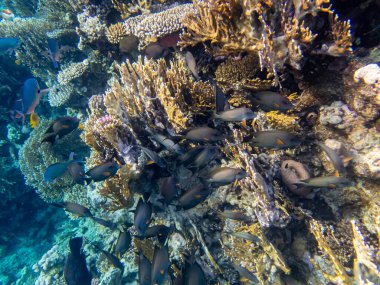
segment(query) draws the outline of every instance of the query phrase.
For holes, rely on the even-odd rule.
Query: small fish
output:
[[[134,219],[134,225],[137,232],[137,235],[142,236],[144,236],[145,232],[149,225],[152,213],[152,208],[150,204],[146,203],[140,198],[136,207]]]
[[[141,251],[139,254],[139,260],[138,264],[139,272],[138,277],[139,275],[139,285],[151,285],[151,278],[152,266],[150,262],[144,255]]]
[[[68,202],[61,202],[51,204],[57,207],[63,208],[67,211],[71,213],[80,217],[88,217],[92,218],[93,217],[92,214],[88,208],[76,203]]]
[[[21,43],[19,39],[15,38],[0,38],[0,54],[3,53],[9,53],[15,49],[18,48]]]
[[[279,149],[283,149],[297,146],[301,144],[301,139],[297,136],[295,134],[284,131],[272,130],[267,131],[261,131],[254,133],[254,136],[252,140],[255,146],[260,147]]]
[[[59,46],[58,42],[54,39],[48,39],[48,50],[49,56],[52,61],[54,68],[58,70],[59,66],[58,64],[60,60],[60,53]]]
[[[249,233],[243,232],[225,232],[226,234],[234,236],[240,238],[245,239],[252,242],[257,243],[261,242],[260,241],[260,238]]]
[[[14,13],[11,10],[7,9],[2,9],[1,14],[1,18],[5,20],[6,21],[12,21],[15,17]]]
[[[135,35],[129,35],[122,38],[119,43],[119,50],[123,53],[130,53],[138,48],[139,40]]]
[[[161,179],[159,185],[159,190],[160,194],[163,198],[163,199],[166,204],[170,204],[170,203],[177,195],[177,188],[175,180],[176,179],[172,176],[168,177],[166,177]]]
[[[179,206],[185,210],[192,208],[196,206],[205,200],[208,195],[209,195],[210,191],[201,184],[198,184],[184,193],[179,199],[178,202],[179,202]]]
[[[207,280],[205,275],[202,269],[197,262],[192,263],[194,264],[186,264],[184,272],[184,276],[185,284],[188,285],[207,285]]]
[[[73,117],[62,117],[53,121],[45,133],[44,137],[41,142],[51,142],[53,145],[57,138],[61,138],[70,133],[74,130],[78,128],[79,124],[79,120],[77,118]]]
[[[158,41],[161,46],[167,48],[176,48],[180,39],[180,34],[179,32],[175,32],[164,36],[160,38],[159,39]]]
[[[84,183],[84,178],[85,174],[82,166],[79,162],[75,161],[71,161],[73,162],[70,162],[67,168],[68,171],[71,177],[76,184],[80,184],[83,185]]]
[[[155,247],[154,255],[152,264],[151,279],[152,284],[162,285],[165,280],[165,279],[169,265],[170,265],[168,249],[166,246],[160,247],[162,248]]]
[[[30,124],[32,129],[33,127],[33,129],[38,126],[40,119],[39,121],[39,116],[35,113],[33,112],[30,116]]]
[[[45,170],[44,175],[44,182],[47,183],[53,182],[58,178],[64,175],[66,172],[70,163],[71,162],[62,162],[60,163],[55,163],[51,165]]]
[[[245,107],[239,107],[241,108],[237,108],[219,112],[220,113],[215,113],[213,114],[213,118],[218,119],[225,121],[232,122],[239,122],[243,121],[250,120],[256,117],[255,113],[250,109]]]
[[[188,67],[193,75],[196,79],[196,80],[200,80],[200,76],[199,76],[197,68],[195,59],[192,53],[188,51],[187,51],[185,55],[185,61]]]
[[[154,42],[156,43],[152,43],[147,46],[144,51],[148,59],[157,59],[161,57],[164,57],[167,50],[167,49],[159,44],[160,43]]]
[[[220,167],[218,168],[212,169],[205,174],[204,173],[204,178],[205,176],[207,182],[211,183],[215,183],[228,184],[234,182],[234,181],[244,179],[247,175],[245,171],[241,169],[236,168],[224,167]]]
[[[116,256],[112,254],[107,251],[101,249],[97,247],[106,258],[114,267],[119,269],[123,272],[124,271],[124,267],[123,265],[120,261]]]
[[[195,168],[199,169],[205,166],[217,157],[219,153],[219,151],[217,147],[204,147],[202,151],[195,156],[191,164],[190,164],[185,167],[191,168]]]
[[[288,98],[283,96],[276,92],[268,91],[261,91],[263,92],[258,92],[253,94],[253,101],[258,104],[261,109],[265,111],[269,111],[278,110],[282,112],[286,112],[286,111],[294,108],[294,105],[290,102]]]
[[[245,283],[245,282],[249,281],[254,283],[252,284],[258,284],[260,283],[256,276],[245,268],[235,264],[233,264],[233,266],[238,273],[239,273],[240,277],[240,281]]]
[[[64,271],[64,276],[65,280],[68,285],[91,285],[91,276],[87,268],[86,263],[86,258],[84,254],[81,250],[83,239],[82,237],[71,238],[69,242],[70,252],[67,257],[65,262]]]
[[[326,145],[319,142],[316,142],[316,143],[327,155],[332,163],[334,167],[338,172],[339,175],[345,176],[347,173],[345,168],[344,163],[340,156],[332,149],[327,146]]]
[[[219,214],[219,216],[230,219],[239,221],[248,222],[252,222],[252,218],[251,218],[243,213],[242,212],[226,210],[217,214]]]
[[[209,79],[210,82],[214,85],[215,89],[215,112],[218,113],[224,111],[226,108],[227,101],[226,96],[223,91],[217,84],[215,80],[210,76]]]
[[[179,160],[182,164],[187,165],[188,165],[194,162],[194,160],[200,152],[201,153],[206,147],[204,146],[198,146],[192,148],[182,155],[178,157]]]
[[[348,179],[343,177],[329,176],[323,176],[321,177],[316,177],[304,180],[299,181],[301,182],[293,183],[298,187],[303,187],[320,188],[324,187],[332,189],[337,188],[351,186],[353,182]]]
[[[143,236],[134,236],[140,239],[150,238],[153,237],[157,236],[158,240],[162,246],[165,242],[167,238],[167,237],[172,229],[171,227],[168,227],[164,225],[157,225],[147,228]]]
[[[115,246],[114,251],[115,255],[120,258],[120,256],[121,256],[130,248],[132,240],[131,234],[127,231],[123,231],[125,232],[120,232],[118,239]]]
[[[160,167],[162,168],[165,167],[165,163],[163,161],[156,152],[153,151],[147,148],[140,146],[139,146],[147,157],[148,157],[150,161],[147,163],[150,164],[154,163],[156,164]]]
[[[187,133],[185,137],[187,139],[199,142],[216,142],[224,139],[224,136],[221,135],[218,130],[207,127],[199,127],[194,129],[193,129],[188,132]]]
[[[99,224],[112,230],[115,228],[115,225],[110,221],[105,220],[100,218],[94,217],[90,217],[94,220],[93,221]]]
[[[85,179],[87,183],[92,182],[90,181],[99,182],[105,180],[115,175],[119,169],[120,167],[117,163],[113,162],[106,162],[102,164],[94,167],[90,169],[90,170],[86,172],[86,175],[91,177]]]
[[[163,145],[164,147],[170,151],[178,154],[181,155],[183,154],[183,151],[181,147],[176,143],[167,137],[160,134],[153,134],[151,137],[156,141]]]

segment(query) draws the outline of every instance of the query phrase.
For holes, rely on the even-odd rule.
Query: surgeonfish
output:
[[[105,220],[97,217],[91,216],[93,217],[90,217],[93,221],[99,224],[112,230],[115,228],[115,225],[110,221]]]
[[[188,263],[185,265],[184,276],[185,285],[207,285],[207,280],[205,275],[202,269],[197,262],[192,263],[194,264],[188,264]]]
[[[283,112],[284,112],[293,108],[294,108],[294,106],[287,97],[283,96],[276,92],[268,91],[260,91],[262,92],[257,92],[252,95],[253,96],[252,100],[257,104],[258,104],[261,109],[265,111],[272,111],[277,110]]]
[[[79,119],[74,117],[62,117],[53,121],[45,133],[44,137],[41,142],[51,142],[53,145],[57,138],[61,138],[70,133],[79,127]]]
[[[138,265],[139,271],[138,275],[139,279],[139,285],[151,285],[151,274],[152,266],[150,262],[144,255],[140,250],[139,257]]]
[[[137,235],[142,236],[144,236],[145,232],[149,225],[152,213],[152,208],[150,204],[144,202],[142,198],[140,198],[138,202],[135,210],[134,223],[135,228],[137,232]]]
[[[324,144],[319,142],[316,142],[316,143],[327,155],[339,175],[345,176],[347,173],[342,159],[341,158],[335,151]]]
[[[54,39],[50,39],[49,37],[48,42],[48,53],[51,60],[55,69],[58,69],[59,67],[58,62],[59,64],[60,58],[60,53],[59,46],[58,42]]]
[[[240,238],[245,239],[252,242],[256,243],[260,242],[260,238],[249,233],[243,232],[225,232],[226,234],[234,236]]]
[[[148,227],[146,230],[143,236],[134,236],[140,239],[142,239],[154,237],[156,236],[162,246],[164,244],[167,238],[167,237],[172,229],[171,227],[168,227],[164,225],[154,225],[156,226]]]
[[[195,156],[191,164],[190,164],[185,167],[190,168],[195,168],[199,169],[205,166],[217,157],[219,153],[219,151],[217,147],[204,147],[202,151]]]
[[[253,119],[256,115],[255,114],[251,109],[244,107],[239,107],[241,108],[236,108],[228,110],[213,114],[213,118],[218,119],[229,122],[239,122]]]
[[[248,222],[252,222],[252,218],[251,218],[243,213],[242,212],[227,210],[224,211],[217,214],[224,218],[226,218],[239,221]]]
[[[168,268],[169,268],[170,263],[168,249],[166,246],[160,247],[162,248],[155,247],[154,255],[152,264],[151,279],[151,284],[153,284],[162,285],[165,280]]]
[[[110,263],[116,268],[120,269],[122,273],[124,271],[124,267],[120,260],[114,255],[107,251],[102,249],[97,246],[94,245],[106,258],[108,261]]]
[[[217,84],[215,80],[210,76],[208,79],[214,85],[215,89],[215,112],[218,113],[224,111],[226,107],[227,101],[226,96],[223,91]]]
[[[58,178],[64,175],[66,172],[70,163],[71,162],[62,162],[60,163],[55,163],[47,167],[47,168],[44,173],[44,182],[47,183],[53,182]]]
[[[200,142],[216,142],[224,139],[224,136],[221,135],[218,130],[212,128],[206,127],[199,127],[193,129],[188,132],[187,133],[185,137],[190,140]]]
[[[175,180],[176,179],[172,176],[168,177],[165,177],[161,179],[160,178],[159,189],[160,195],[162,196],[164,203],[169,204],[177,195],[177,188]]]
[[[19,39],[15,38],[0,38],[0,54],[3,53],[9,53],[13,51],[14,49],[18,48],[21,43]]]
[[[204,201],[209,194],[210,192],[205,186],[201,184],[197,184],[190,189],[185,192],[178,200],[179,206],[185,210],[192,208]]]
[[[195,59],[193,55],[190,51],[187,51],[185,54],[185,61],[189,69],[193,75],[196,79],[196,80],[200,80],[200,76],[199,76]]]
[[[320,188],[324,187],[332,189],[337,188],[350,186],[352,185],[352,181],[348,179],[343,177],[329,176],[320,176],[322,177],[318,177],[310,178],[305,180],[301,180],[301,181],[293,184],[297,186],[298,187],[303,187]]]
[[[64,276],[65,280],[68,285],[91,285],[91,276],[87,268],[86,263],[86,258],[84,254],[81,249],[82,245],[83,239],[82,237],[71,238],[69,242],[70,252],[67,257],[65,262],[64,271]]]
[[[130,248],[132,240],[131,233],[130,235],[129,231],[122,231],[124,232],[120,232],[118,239],[115,246],[114,251],[115,254],[119,259],[121,255],[122,255]]]
[[[154,163],[158,165],[158,166],[162,168],[165,167],[165,163],[164,162],[157,153],[147,148],[140,146],[139,147],[144,153],[148,158],[149,159],[148,164],[150,164]]]
[[[102,164],[94,167],[87,171],[85,174],[91,178],[85,178],[86,182],[88,183],[92,181],[97,182],[99,182],[108,179],[108,178],[113,176],[116,174],[120,167],[117,163],[113,162],[106,162]]]
[[[219,167],[213,169],[202,175],[208,183],[213,183],[228,184],[234,182],[234,181],[244,179],[247,175],[245,171],[241,169],[237,168],[223,167]]]
[[[199,153],[200,153],[207,147],[205,146],[198,146],[192,148],[182,155],[178,157],[179,160],[182,164],[187,165],[192,164]]]
[[[169,138],[163,135],[156,133],[150,136],[156,141],[161,144],[167,149],[170,151],[180,155],[184,154],[182,149],[179,145]]]
[[[80,184],[83,185],[84,183],[84,177],[85,175],[83,167],[80,162],[75,161],[73,161],[69,163],[67,169],[71,177],[76,184]]]
[[[292,133],[284,131],[274,130],[269,130],[267,131],[260,131],[253,134],[253,138],[252,140],[254,145],[258,147],[270,148],[277,149],[284,149],[288,148],[295,147],[301,144],[301,138]]]
[[[54,206],[63,208],[67,211],[71,213],[80,217],[93,217],[93,216],[89,209],[86,207],[76,203],[68,202],[61,202],[59,203],[53,203]]]

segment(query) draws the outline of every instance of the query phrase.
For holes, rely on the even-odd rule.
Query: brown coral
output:
[[[123,23],[116,23],[118,24],[111,25],[111,26],[107,28],[106,35],[109,42],[113,44],[118,44],[123,37],[127,35],[127,32]]]

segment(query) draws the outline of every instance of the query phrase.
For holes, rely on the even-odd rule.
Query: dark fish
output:
[[[234,236],[240,238],[248,240],[252,242],[256,243],[260,242],[260,238],[249,233],[243,232],[225,232],[226,234]]]
[[[84,176],[85,174],[83,168],[81,164],[75,161],[73,161],[69,163],[67,169],[71,177],[76,184],[84,184]]]
[[[325,145],[319,142],[316,142],[317,145],[322,148],[322,150],[326,153],[333,165],[336,170],[338,171],[339,175],[345,176],[347,174],[343,161],[339,155],[332,149]]]
[[[164,244],[171,230],[171,228],[164,225],[157,225],[147,228],[143,236],[134,236],[140,239],[149,238],[157,236],[158,240],[159,240],[160,244]]]
[[[209,195],[210,191],[201,184],[198,184],[184,193],[179,199],[179,203],[180,207],[186,210],[194,207],[205,200],[208,195]]]
[[[187,51],[185,55],[185,61],[188,67],[193,75],[196,79],[196,80],[200,80],[200,76],[199,76],[197,68],[195,59],[192,53],[188,51]]]
[[[189,165],[189,164],[193,163],[198,154],[202,152],[206,147],[204,146],[197,146],[199,147],[194,147],[189,150],[178,158],[181,162],[181,163],[185,165]]]
[[[112,254],[107,251],[103,250],[99,248],[98,248],[103,254],[106,258],[114,267],[119,269],[123,272],[124,271],[124,267],[122,263],[120,261],[116,256]]]
[[[63,202],[59,203],[53,203],[53,205],[59,207],[63,208],[67,211],[73,214],[77,215],[81,217],[92,217],[92,215],[89,209],[79,204],[70,202]]]
[[[139,279],[139,284],[142,285],[151,285],[151,271],[152,267],[150,261],[146,258],[142,252],[140,252],[139,255],[139,261],[138,265],[139,269],[139,275],[138,273]]]
[[[115,226],[111,221],[109,221],[99,218],[95,217],[91,217],[93,220],[94,221],[99,224],[112,230],[113,228],[114,230]]]
[[[159,189],[160,194],[163,198],[165,203],[168,204],[177,196],[177,188],[175,180],[176,179],[172,176],[163,178],[160,180]]]
[[[164,36],[160,38],[159,39],[158,41],[161,46],[167,48],[173,48],[175,49],[178,44],[178,43],[180,40],[180,32],[175,32]]]
[[[93,168],[86,172],[86,176],[90,176],[90,178],[86,178],[86,181],[89,182],[93,181],[96,182],[102,181],[107,179],[110,177],[114,176],[117,172],[119,170],[120,166],[114,162],[107,162]]]
[[[54,39],[48,39],[48,50],[49,56],[52,61],[54,68],[57,69],[59,68],[58,63],[60,59],[60,55],[59,46],[58,42]]]
[[[199,127],[189,131],[186,135],[186,139],[187,139],[200,142],[215,142],[224,139],[224,136],[221,135],[218,130],[207,127]]]
[[[159,44],[160,43],[154,42],[156,43],[152,43],[147,46],[144,51],[148,59],[157,59],[161,57],[165,57],[165,56],[167,49]]]
[[[293,108],[294,108],[294,105],[290,102],[288,98],[283,96],[276,92],[268,91],[261,91],[263,92],[258,92],[253,94],[253,100],[262,110],[267,111],[280,110],[278,111],[284,112]]]
[[[140,147],[144,153],[149,159],[150,161],[149,160],[148,164],[154,163],[158,165],[158,166],[162,168],[165,167],[165,163],[163,161],[156,152],[153,151],[147,148],[140,146]]]
[[[45,170],[44,175],[44,182],[48,183],[51,182],[55,181],[58,178],[64,175],[67,170],[70,163],[71,162],[64,162],[60,163],[55,163],[51,165]]]
[[[204,273],[202,269],[197,262],[192,263],[194,264],[186,264],[184,275],[185,285],[207,285],[207,280]]]
[[[53,144],[57,138],[61,138],[78,128],[79,124],[79,120],[77,118],[73,117],[62,117],[52,122],[51,124],[45,133],[45,135],[42,141],[43,142],[49,142]]]
[[[139,38],[134,35],[129,35],[122,38],[119,43],[119,50],[123,53],[129,53],[137,49],[139,42]]]
[[[20,44],[21,43],[19,39],[15,38],[0,38],[0,53],[8,53],[17,48]]]
[[[210,76],[209,79],[210,82],[214,85],[215,89],[215,102],[216,106],[215,110],[217,114],[218,113],[224,111],[227,102],[226,97],[224,93],[221,88],[217,85],[216,81]]]
[[[163,145],[164,147],[170,151],[171,151],[180,155],[183,154],[183,151],[181,147],[176,143],[172,140],[160,134],[153,134],[151,137],[156,141]]]
[[[299,181],[301,182],[293,183],[298,187],[306,187],[319,188],[324,187],[333,189],[334,188],[347,187],[352,185],[352,181],[348,179],[343,177],[329,176],[324,176],[320,177],[316,177],[304,180]]]
[[[254,136],[252,140],[255,146],[269,148],[279,149],[283,149],[297,146],[301,144],[301,139],[294,134],[284,131],[271,130],[267,131],[261,131],[254,133]]]
[[[245,268],[235,264],[233,264],[233,266],[238,273],[239,273],[240,277],[240,281],[245,282],[250,281],[254,283],[254,284],[258,284],[260,283],[256,276],[249,271]]]
[[[215,113],[213,114],[213,118],[218,119],[225,121],[232,122],[239,122],[247,120],[250,120],[256,117],[255,113],[250,109],[245,107],[240,107],[242,108],[237,108],[219,112],[220,113]]]
[[[186,283],[184,283],[185,281],[182,275],[183,274],[179,274],[174,280],[172,283],[172,285],[183,285]]]
[[[234,220],[248,222],[252,222],[252,218],[251,218],[243,213],[241,212],[226,210],[218,214],[222,217]]]
[[[114,249],[115,255],[120,258],[120,256],[124,254],[130,247],[131,243],[132,240],[131,235],[128,231],[123,231],[125,232],[120,232],[117,242]]]
[[[168,249],[166,246],[160,248],[156,247],[154,253],[154,255],[152,265],[151,280],[152,284],[162,285],[165,279],[169,265],[170,265]]]
[[[219,153],[218,148],[214,147],[204,147],[202,151],[195,156],[192,162],[192,163],[187,165],[188,168],[195,168],[199,169],[205,166],[217,157]]]
[[[149,225],[152,213],[152,208],[150,204],[146,203],[140,198],[136,207],[134,219],[134,225],[137,232],[137,235],[142,236],[144,236],[145,232]]]
[[[87,268],[86,263],[86,259],[84,254],[81,250],[83,240],[82,237],[71,238],[69,242],[70,252],[66,259],[64,269],[64,276],[65,280],[68,285],[91,285],[91,276]]]
[[[236,168],[224,167],[220,167],[218,168],[212,169],[204,175],[205,178],[207,182],[211,183],[215,183],[228,184],[234,182],[234,181],[244,179],[247,175],[245,171],[241,169]]]

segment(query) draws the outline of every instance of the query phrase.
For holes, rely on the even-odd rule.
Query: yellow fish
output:
[[[38,115],[37,114],[33,112],[30,116],[30,124],[33,129],[37,126],[38,126],[39,122],[39,120],[40,120]]]

